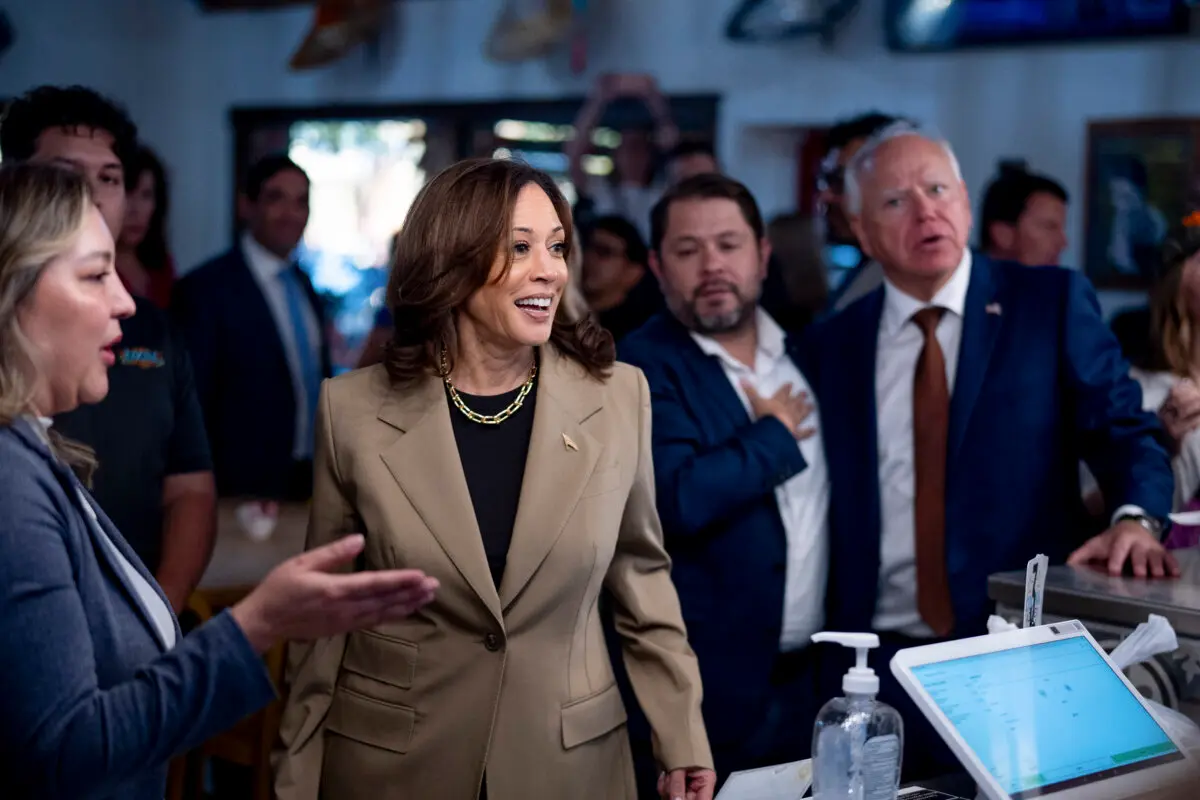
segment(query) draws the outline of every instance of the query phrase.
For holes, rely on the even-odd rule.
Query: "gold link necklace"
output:
[[[494,415],[484,415],[474,411],[467,406],[454,386],[449,376],[449,372],[445,349],[441,354],[441,366],[442,376],[451,399],[456,408],[470,420],[479,424],[492,425],[500,424],[509,418],[520,409],[533,386],[537,371],[536,359],[531,369],[529,377],[512,403]]]

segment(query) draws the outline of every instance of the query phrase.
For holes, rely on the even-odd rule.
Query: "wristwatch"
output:
[[[1134,522],[1140,525],[1152,534],[1156,540],[1161,541],[1165,527],[1162,521],[1145,514],[1131,513],[1127,513],[1119,515],[1113,524],[1118,523],[1126,520]]]

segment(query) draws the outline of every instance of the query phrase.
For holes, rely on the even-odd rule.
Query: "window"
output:
[[[562,147],[574,134],[572,123],[584,101],[580,98],[566,100],[388,106],[325,106],[305,108],[237,108],[230,112],[235,135],[235,169],[239,179],[250,164],[270,153],[288,152],[311,178],[310,219],[300,253],[316,287],[333,307],[335,371],[352,368],[383,300],[389,242],[427,178],[460,159],[473,156],[518,157],[552,174],[570,202],[577,200]],[[616,107],[593,136],[594,152],[585,163],[587,173],[602,176],[612,171],[610,153],[620,142],[617,130],[646,116],[644,110]],[[716,96],[671,98],[671,116],[684,135],[713,140],[716,127]],[[231,197],[232,225],[237,231],[236,204]]]
[[[290,156],[310,177],[310,218],[301,247],[300,260],[306,267],[317,291],[333,300],[334,362],[341,370],[353,366],[384,298],[390,242],[427,177],[421,165],[425,150],[426,124],[420,119],[356,121],[299,121],[290,126],[288,150]]]

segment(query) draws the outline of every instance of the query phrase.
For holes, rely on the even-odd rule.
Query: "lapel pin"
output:
[[[1000,303],[994,302],[985,306],[985,313],[992,315],[1000,316],[1002,313],[1002,309]]]
[[[577,444],[565,433],[562,434],[564,444],[566,449],[575,451],[579,450]]]

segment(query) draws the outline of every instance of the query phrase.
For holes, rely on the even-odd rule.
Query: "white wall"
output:
[[[654,73],[668,92],[718,92],[724,95],[720,128],[721,155],[734,174],[751,184],[768,212],[788,209],[793,191],[790,144],[780,127],[823,122],[870,107],[916,115],[939,127],[956,145],[968,184],[978,191],[1000,156],[1020,156],[1064,181],[1077,199],[1083,190],[1085,126],[1089,119],[1200,113],[1200,49],[1194,42],[1004,50],[935,56],[895,56],[884,49],[879,1],[868,0],[836,46],[826,51],[814,40],[770,46],[732,44],[723,38],[724,21],[736,0],[606,0],[594,28],[591,74],[615,69]],[[481,47],[501,0],[401,0],[395,10],[398,27],[377,67],[358,54],[321,72],[297,75],[287,71],[287,59],[306,31],[310,10],[203,15],[192,0],[25,0],[6,4],[17,29],[17,46],[0,59],[0,95],[17,93],[37,83],[86,82],[127,102],[148,140],[164,154],[174,174],[173,238],[180,263],[187,266],[227,244],[233,144],[226,114],[231,105],[537,98],[584,94],[589,80],[570,76],[564,58],[500,67],[485,60]],[[1072,205],[1070,263],[1081,258],[1082,207]]]

